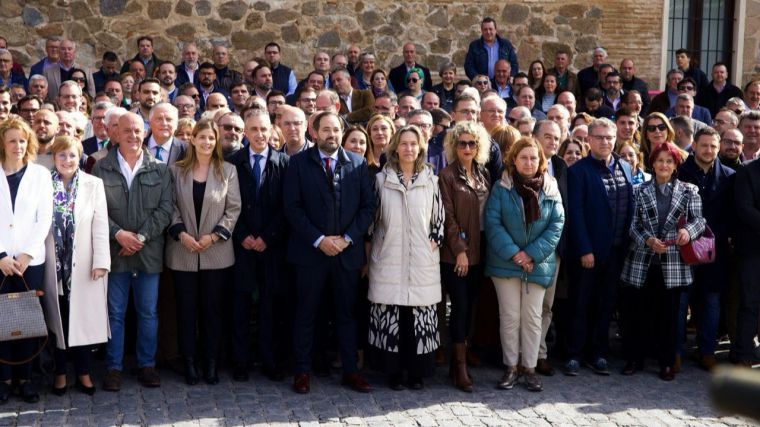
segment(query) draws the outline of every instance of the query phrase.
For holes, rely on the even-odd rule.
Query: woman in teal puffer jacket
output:
[[[542,385],[535,372],[541,336],[541,318],[542,304],[545,291],[551,284],[555,269],[555,252],[564,224],[564,214],[561,198],[556,180],[547,173],[547,161],[538,142],[530,136],[519,140],[512,146],[505,159],[506,168],[501,180],[494,185],[485,209],[485,229],[487,241],[487,258],[485,274],[492,277],[498,298],[503,359],[508,369],[498,384],[499,389],[512,389],[519,378],[517,366],[520,352],[526,387],[532,391],[542,391]]]

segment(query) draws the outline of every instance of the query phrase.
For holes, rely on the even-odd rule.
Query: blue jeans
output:
[[[158,326],[157,307],[159,274],[135,273],[126,272],[122,273],[110,273],[108,281],[108,302],[111,337],[107,345],[107,369],[122,370],[122,365],[124,349],[124,321],[131,287],[137,318],[137,342],[136,349],[137,363],[139,368],[155,366],[155,357],[157,346],[157,332]]]

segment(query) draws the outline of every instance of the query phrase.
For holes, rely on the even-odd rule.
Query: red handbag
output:
[[[678,248],[685,264],[690,265],[695,265],[708,264],[714,262],[716,256],[715,237],[709,226],[705,223],[705,229],[701,236]],[[686,218],[682,215],[679,219],[677,225],[677,229],[682,229],[686,224]]]

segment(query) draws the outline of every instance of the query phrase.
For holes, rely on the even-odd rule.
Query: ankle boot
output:
[[[188,385],[196,385],[199,380],[198,374],[196,370],[194,358],[192,357],[184,357],[184,372],[185,380]]]
[[[466,346],[464,343],[453,343],[455,364],[455,375],[454,382],[456,387],[461,390],[467,392],[473,392],[473,384],[467,371]]]
[[[207,362],[205,376],[204,380],[207,384],[214,385],[219,383],[219,379],[217,370],[216,359],[208,359]]]

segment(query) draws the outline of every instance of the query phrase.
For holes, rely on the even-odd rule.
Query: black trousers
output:
[[[179,353],[185,357],[196,357],[196,340],[197,332],[200,331],[201,341],[205,358],[214,359],[218,357],[220,344],[222,315],[221,306],[222,297],[224,288],[222,284],[227,276],[226,269],[213,269],[194,272],[173,271],[174,276],[177,320],[177,334]]]
[[[737,317],[736,340],[733,348],[734,356],[741,361],[752,361],[754,350],[754,336],[758,334],[758,316],[760,309],[760,270],[757,265],[760,265],[760,254],[745,254],[740,258],[739,265],[741,289]]]
[[[296,266],[296,308],[294,325],[293,346],[295,361],[295,370],[297,374],[310,372],[311,362],[311,355],[314,343],[314,329],[321,298],[328,282],[332,283],[332,297],[339,351],[341,358],[344,373],[349,374],[357,371],[357,356],[356,323],[354,317],[354,310],[359,274],[359,270],[346,270],[340,263],[339,257],[331,257],[323,264],[314,267]]]
[[[477,298],[482,277],[482,268],[478,265],[469,265],[467,276],[461,277],[454,271],[455,265],[443,262],[441,264],[441,276],[447,292],[451,301],[451,314],[449,324],[450,335],[452,343],[464,343],[469,334],[473,315],[473,311]]]
[[[0,359],[15,362],[24,360],[32,356],[39,347],[39,339],[35,338],[14,341],[0,342]],[[0,381],[8,381],[14,378],[25,380],[31,379],[32,368],[31,361],[18,365],[11,365],[0,363]],[[24,273],[23,277],[30,289],[41,289],[44,272],[44,264],[37,266],[29,266]],[[22,292],[26,290],[22,280],[14,275],[6,279],[0,293]],[[0,272],[0,282],[5,279],[4,275]]]
[[[609,327],[610,323],[626,249],[622,247],[615,247],[609,255],[608,259],[602,262],[597,259],[593,268],[588,269],[581,266],[579,258],[571,261],[573,269],[572,279],[569,289],[572,307],[571,311],[572,324],[568,341],[568,358],[579,360],[584,356],[584,348],[592,360],[598,357],[606,357],[609,347]]]
[[[66,375],[67,371],[67,360],[70,358],[75,367],[75,371],[78,376],[89,375],[91,368],[91,346],[81,346],[69,347],[68,342],[69,318],[70,304],[67,296],[59,296],[59,303],[64,340],[68,349],[61,349],[56,347],[54,352],[55,370],[55,375]]]
[[[233,362],[237,365],[246,365],[250,362],[251,338],[250,329],[253,291],[258,289],[259,340],[258,345],[260,360],[264,367],[272,368],[285,357],[292,332],[291,324],[292,296],[288,294],[288,271],[277,255],[272,252],[258,252],[236,248],[235,283],[234,300],[232,306],[232,344]]]
[[[650,348],[654,345],[660,367],[672,367],[675,361],[679,336],[677,327],[681,294],[688,288],[680,287],[669,289],[665,287],[661,265],[650,265],[645,283],[641,289],[628,286],[621,287],[621,327],[623,335],[623,348],[625,360],[642,364]]]

